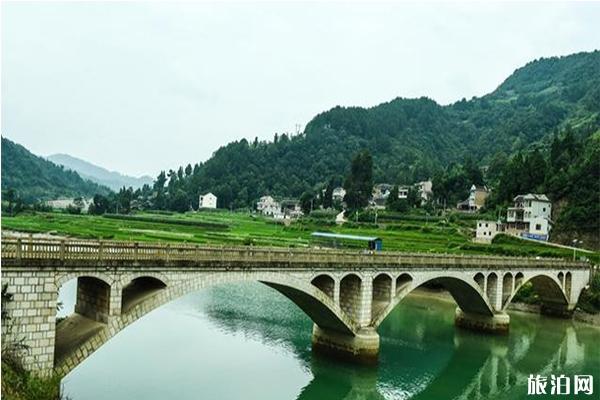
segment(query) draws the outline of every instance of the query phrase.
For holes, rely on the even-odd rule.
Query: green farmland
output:
[[[310,234],[315,231],[322,231],[379,237],[383,239],[383,251],[426,252],[465,254],[485,254],[525,256],[561,257],[572,258],[572,251],[519,240],[502,236],[497,237],[492,245],[475,244],[470,240],[475,223],[474,219],[439,219],[435,221],[397,221],[378,224],[360,223],[349,223],[338,227],[329,219],[307,218],[287,224],[246,213],[219,211],[177,214],[163,213],[140,213],[133,215],[107,215],[103,216],[73,215],[61,213],[29,212],[12,217],[4,215],[1,222],[3,231],[16,231],[28,233],[44,233],[52,235],[91,239],[118,240],[153,242],[165,242],[241,246],[245,245],[291,247],[307,247],[311,245]],[[590,258],[598,259],[597,253]]]

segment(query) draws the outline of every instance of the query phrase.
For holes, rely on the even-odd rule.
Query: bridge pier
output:
[[[377,363],[379,351],[379,336],[374,328],[364,328],[360,330],[354,335],[345,334],[330,330],[323,329],[316,325],[313,326],[312,343],[312,348],[315,353],[326,355],[330,357],[352,362],[372,365]]]
[[[459,327],[475,331],[496,334],[508,334],[510,318],[509,315],[503,312],[494,314],[493,316],[489,316],[471,313],[466,313],[457,307],[455,315],[455,325]]]

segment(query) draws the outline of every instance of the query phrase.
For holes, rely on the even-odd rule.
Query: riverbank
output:
[[[448,302],[456,303],[450,293],[442,289],[433,289],[421,287],[414,290],[410,295],[417,297],[419,296],[429,298],[434,298]],[[573,320],[578,322],[600,327],[600,313],[592,314],[580,310],[576,310],[573,316]],[[516,302],[511,304],[507,307],[509,311],[513,311],[536,314],[540,314],[540,306],[535,304],[518,303]]]

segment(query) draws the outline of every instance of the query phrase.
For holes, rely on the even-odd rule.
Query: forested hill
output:
[[[107,194],[109,189],[82,178],[75,172],[68,170],[49,161],[35,155],[22,146],[2,137],[1,142],[1,165],[2,169],[1,176],[1,187],[3,192],[11,189],[26,202],[33,202],[38,200],[53,199],[61,197],[74,197],[81,196],[90,197],[97,193]]]
[[[496,153],[510,154],[531,148],[533,142],[547,147],[554,133],[569,126],[591,133],[600,125],[600,51],[565,56],[536,60],[517,70],[493,92],[483,97],[460,101],[448,106],[442,106],[427,98],[413,99],[399,98],[371,108],[337,107],[318,115],[307,125],[303,134],[291,137],[285,134],[276,135],[271,143],[241,140],[220,148],[209,160],[193,169],[193,173],[176,187],[183,188],[192,199],[200,192],[211,191],[217,195],[221,207],[238,207],[250,205],[260,196],[266,193],[290,196],[297,196],[332,178],[340,182],[348,167],[352,155],[360,149],[367,148],[373,153],[375,182],[406,183],[431,177],[452,162],[462,162],[469,156],[480,166],[487,165]]]

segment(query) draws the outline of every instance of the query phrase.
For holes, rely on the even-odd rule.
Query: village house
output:
[[[551,203],[547,196],[543,194],[527,194],[525,195],[519,195],[514,198],[514,206],[507,209],[506,223],[490,221],[477,221],[476,234],[473,241],[483,243],[490,243],[495,236],[499,233],[505,233],[511,235],[532,239],[548,241],[552,222],[551,219]]]
[[[379,184],[373,185],[372,196],[370,203],[371,207],[379,208],[384,210],[386,201],[390,194],[393,187],[394,186],[389,184],[383,183]]]
[[[199,209],[202,208],[207,208],[216,209],[217,207],[217,197],[213,194],[209,192],[209,193],[204,194],[199,196]]]
[[[465,200],[457,204],[457,209],[462,211],[471,212],[475,212],[480,210],[485,204],[485,202],[490,192],[486,186],[478,186],[473,184],[470,189],[469,197]]]
[[[407,199],[408,197],[409,189],[411,189],[407,186],[400,186],[398,189],[398,198],[401,199]]]
[[[504,231],[504,225],[499,221],[492,221],[478,220],[476,228],[476,235],[474,241],[481,243],[490,243],[497,234]]]
[[[60,210],[64,210],[70,207],[77,207],[78,205],[75,200],[75,198],[68,198],[64,199],[60,199],[50,200],[46,201],[46,205],[47,205],[54,209]],[[88,212],[89,207],[93,202],[92,198],[85,199],[82,197],[79,206],[81,206],[81,212],[86,213]]]
[[[280,201],[281,206],[281,210],[284,218],[289,219],[293,219],[301,217],[303,214],[300,202],[296,199],[284,199]]]
[[[526,194],[524,195],[519,195],[514,198],[514,206],[507,209],[506,228],[506,233],[539,240],[548,240],[552,222],[551,219],[551,203],[547,196],[543,194]]]
[[[431,200],[433,196],[432,183],[431,179],[428,180],[419,182],[415,185],[417,190],[420,197],[423,202],[427,202]]]
[[[263,215],[272,217],[278,219],[284,218],[284,213],[283,213],[281,204],[271,196],[267,195],[261,197],[257,203],[256,207],[258,212]]]
[[[346,190],[342,187],[337,187],[333,189],[332,196],[333,203],[338,202],[340,203],[344,201],[344,198],[346,194]]]

